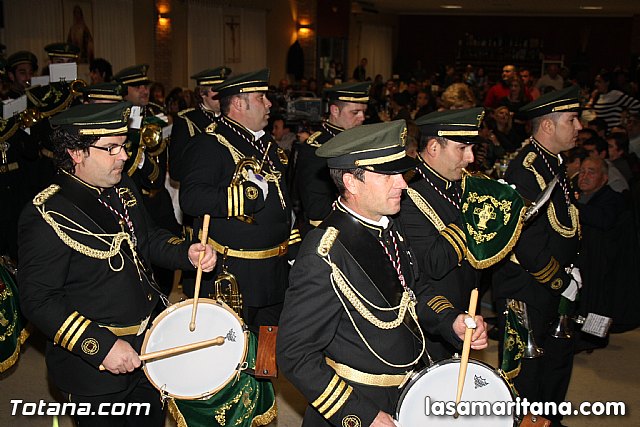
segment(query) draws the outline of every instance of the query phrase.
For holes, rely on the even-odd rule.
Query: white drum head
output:
[[[197,399],[207,397],[223,388],[236,374],[239,367],[245,360],[248,342],[242,321],[227,305],[208,299],[199,299],[196,318],[196,329],[192,333],[189,329],[192,310],[192,300],[187,300],[169,307],[158,316],[145,338],[141,354],[145,354],[178,346],[212,339],[220,336],[229,337],[221,346],[213,346],[160,359],[145,362],[144,370],[151,383],[162,392],[179,399]]]
[[[449,359],[440,362],[420,372],[404,389],[399,401],[396,417],[401,427],[449,426],[498,427],[513,427],[514,416],[459,416],[457,419],[450,415],[437,416],[432,413],[427,417],[426,413],[427,397],[432,406],[436,402],[455,402],[460,359]],[[509,402],[513,400],[509,387],[493,368],[481,362],[474,360],[469,360],[463,392],[461,401],[474,402]]]

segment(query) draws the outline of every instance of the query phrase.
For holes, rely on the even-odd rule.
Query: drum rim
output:
[[[451,357],[453,358],[444,359],[434,363],[430,366],[422,370],[413,377],[409,381],[404,387],[396,404],[395,417],[396,421],[398,419],[402,403],[406,395],[413,385],[421,378],[429,372],[441,366],[454,363],[460,363],[461,359],[458,357]],[[477,359],[469,358],[468,363],[482,366],[488,369],[504,383],[513,399],[516,399],[511,388],[503,376],[499,373],[497,369],[487,363]]]
[[[150,382],[162,395],[166,395],[179,400],[199,400],[208,398],[220,391],[232,381],[240,371],[239,369],[234,370],[227,379],[221,385],[210,391],[192,396],[184,396],[175,394],[162,389],[154,380],[149,373],[147,369],[147,363],[143,361],[143,370],[147,378]],[[249,343],[249,331],[244,322],[235,311],[228,306],[224,301],[207,298],[198,298],[198,304],[208,304],[221,307],[234,316],[238,321],[243,331],[245,338],[241,361],[240,364],[246,361]],[[167,315],[184,306],[192,306],[195,299],[191,298],[169,306],[164,310],[153,320],[152,325],[146,332],[140,352],[140,355],[145,354],[148,342],[152,332],[162,321]]]

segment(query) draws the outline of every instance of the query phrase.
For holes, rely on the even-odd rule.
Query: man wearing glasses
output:
[[[159,394],[150,384],[140,369],[139,353],[152,310],[162,296],[150,269],[150,262],[172,269],[194,270],[201,252],[203,271],[211,271],[217,260],[211,248],[198,243],[189,245],[165,230],[158,229],[149,218],[138,191],[123,169],[128,157],[124,148],[131,104],[122,102],[78,105],[52,118],[54,159],[59,170],[53,184],[38,194],[22,213],[19,225],[19,291],[23,313],[48,338],[46,360],[50,377],[67,402],[91,404],[91,411],[98,413],[100,403],[143,403],[146,409],[138,416],[75,415],[79,425],[104,426],[121,425],[162,426],[164,417]]]

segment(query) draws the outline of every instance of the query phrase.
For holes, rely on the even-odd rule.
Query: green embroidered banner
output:
[[[526,208],[523,200],[516,190],[508,185],[489,178],[472,175],[465,175],[463,182],[463,190],[461,214],[468,252],[467,259],[472,266],[479,269],[490,267],[505,257],[511,250],[519,237],[523,222],[522,218]]]
[[[4,372],[16,363],[18,358],[21,346],[26,340],[29,334],[26,328],[26,322],[19,310],[17,288],[13,279],[0,260],[0,372]]]
[[[243,426],[259,426],[268,424],[275,419],[277,412],[274,389],[270,380],[262,379],[257,379],[251,375],[241,372],[237,378],[213,396],[204,400],[185,400],[169,399],[169,409],[179,427]],[[246,362],[249,368],[254,369],[257,349],[257,337],[250,332],[249,345]],[[216,361],[211,361],[212,367]]]
[[[518,317],[509,303],[507,309],[506,321],[504,335],[504,340],[501,369],[506,377],[511,380],[519,374],[522,360],[528,336],[528,332],[524,326],[518,321]]]

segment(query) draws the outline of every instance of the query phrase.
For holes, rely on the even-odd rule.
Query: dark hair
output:
[[[612,139],[614,140],[616,144],[618,149],[624,152],[625,154],[629,152],[629,138],[627,134],[623,132],[614,132],[607,136],[608,139]]]
[[[608,129],[608,123],[603,118],[599,117],[596,118],[588,122],[588,126],[595,126],[598,130],[599,131],[603,131],[606,133]]]
[[[61,128],[55,128],[50,136],[51,144],[53,148],[54,160],[56,167],[73,174],[75,171],[75,164],[67,150],[82,150],[89,153],[89,146],[97,142],[100,137],[91,135],[83,135]]]
[[[608,145],[606,141],[602,138],[598,136],[594,137],[592,137],[587,140],[583,142],[583,147],[589,145],[589,146],[593,145],[598,153],[602,153],[603,152],[607,153],[608,151]]]
[[[331,177],[338,190],[339,194],[344,197],[346,190],[343,181],[343,176],[348,173],[353,175],[358,181],[364,182],[365,170],[361,168],[347,169],[335,169],[331,168],[329,171]]]
[[[98,73],[104,76],[104,81],[109,83],[112,79],[113,75],[112,66],[106,59],[102,58],[95,58],[90,62],[89,69],[91,71],[98,71]]]
[[[567,163],[571,163],[575,161],[576,159],[580,159],[580,161],[584,160],[588,155],[587,151],[584,148],[580,147],[575,147],[571,149],[567,151],[566,151],[564,155],[566,158]]]
[[[220,110],[222,114],[227,115],[228,115],[233,98],[238,97],[243,97],[248,103],[248,93],[239,93],[220,98]]]
[[[447,139],[443,137],[427,135],[423,135],[421,134],[418,145],[418,151],[421,152],[425,149],[429,140],[434,139],[442,146],[440,147],[446,147],[447,143]]]

